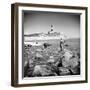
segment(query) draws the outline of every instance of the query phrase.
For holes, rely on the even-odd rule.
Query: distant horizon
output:
[[[41,31],[40,33],[36,33],[24,34],[24,38],[25,36],[29,37],[29,35],[38,34],[42,33]],[[69,37],[66,39],[80,39],[80,37]],[[46,33],[45,32],[45,34],[46,34]],[[32,35],[32,37],[33,37],[33,36]]]

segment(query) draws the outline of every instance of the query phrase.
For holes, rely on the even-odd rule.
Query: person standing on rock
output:
[[[64,39],[61,38],[60,41],[60,50],[63,51],[64,47],[64,41],[65,43]]]

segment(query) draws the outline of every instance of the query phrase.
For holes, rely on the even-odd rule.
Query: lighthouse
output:
[[[48,32],[49,35],[53,30],[53,25],[51,24],[50,28],[52,29],[49,31]]]
[[[53,31],[53,25],[51,23],[51,31]]]

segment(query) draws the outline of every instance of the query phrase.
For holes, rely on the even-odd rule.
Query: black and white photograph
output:
[[[79,14],[65,13],[48,12],[32,11],[26,11],[25,10],[23,19],[24,31],[24,77],[40,77],[57,76],[74,75],[80,75],[80,63],[81,65],[80,56],[80,16]]]
[[[86,83],[87,81],[87,7],[66,6],[54,5],[33,4],[27,4],[17,3],[13,5],[12,6],[12,65],[11,63],[12,71],[12,85],[15,86],[27,86],[32,85],[30,86],[43,85],[50,85],[76,83]]]

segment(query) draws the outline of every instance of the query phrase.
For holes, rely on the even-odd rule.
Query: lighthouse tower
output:
[[[51,31],[53,31],[53,25],[51,23]]]
[[[49,31],[48,32],[49,35],[53,30],[53,25],[51,23],[51,30]]]

